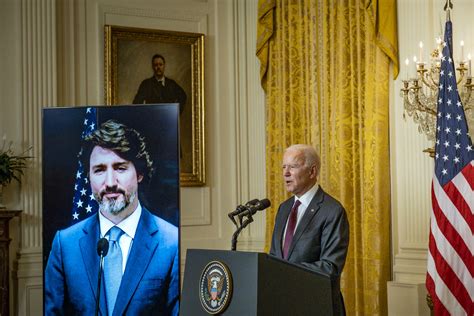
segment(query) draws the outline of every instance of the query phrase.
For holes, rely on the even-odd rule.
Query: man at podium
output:
[[[349,225],[344,207],[339,202],[324,191],[317,182],[321,165],[320,159],[314,148],[308,145],[299,144],[288,147],[285,151],[283,158],[283,174],[286,190],[295,195],[280,205],[276,216],[270,252],[274,256],[339,279],[345,263],[349,241]]]

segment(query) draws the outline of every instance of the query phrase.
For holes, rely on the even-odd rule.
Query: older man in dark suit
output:
[[[286,149],[283,158],[283,175],[287,191],[295,195],[284,202],[280,206],[276,217],[270,252],[270,254],[332,277],[339,278],[342,272],[345,263],[349,241],[349,225],[345,210],[339,202],[324,191],[317,182],[321,164],[320,159],[313,147],[308,145],[297,144]]]
[[[182,87],[174,80],[165,76],[165,65],[166,65],[164,56],[156,53],[152,58],[152,67],[154,74],[153,76],[142,81],[138,89],[136,96],[134,97],[133,104],[169,103],[178,103],[180,108],[180,113],[183,113],[187,98],[186,94]]]

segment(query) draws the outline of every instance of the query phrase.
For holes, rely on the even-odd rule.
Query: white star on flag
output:
[[[78,154],[76,178],[74,186],[74,195],[72,203],[72,209],[71,214],[73,223],[84,219],[91,215],[96,213],[98,206],[97,202],[93,199],[93,195],[89,183],[86,172],[84,172],[84,167],[81,161],[83,153],[83,148],[81,147]],[[81,136],[82,141],[92,132],[94,132],[97,120],[97,112],[95,108],[90,107],[85,109],[85,115],[83,121],[84,124]],[[86,209],[83,205],[87,205]]]

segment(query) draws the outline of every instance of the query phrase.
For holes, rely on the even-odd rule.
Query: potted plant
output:
[[[6,136],[3,136],[3,144],[0,150],[0,208],[6,208],[2,203],[2,197],[3,187],[11,183],[12,180],[15,180],[21,183],[21,176],[23,175],[23,171],[27,166],[27,160],[32,157],[28,156],[24,154],[32,148],[30,148],[21,154],[17,155],[14,152],[12,148],[13,143],[12,141],[8,142],[6,140]]]

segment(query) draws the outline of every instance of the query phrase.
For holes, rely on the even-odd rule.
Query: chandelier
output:
[[[404,111],[403,116],[406,120],[406,114],[411,117],[418,126],[418,131],[426,135],[428,140],[434,142],[436,135],[436,121],[439,80],[441,64],[442,52],[443,41],[439,37],[436,41],[438,46],[432,51],[428,62],[423,62],[423,42],[419,43],[419,61],[416,56],[412,59],[416,66],[414,76],[410,78],[409,59],[405,60],[407,71],[406,79],[403,82],[403,86],[400,93],[403,98],[404,104]],[[469,53],[467,60],[464,59],[464,44],[461,40],[461,59],[456,63],[456,74],[458,91],[463,105],[467,120],[472,136],[472,128],[474,128],[473,115],[472,111],[474,107],[474,97],[473,92],[474,86],[473,79],[471,75],[471,57]],[[434,148],[428,148],[423,151],[434,157]]]

